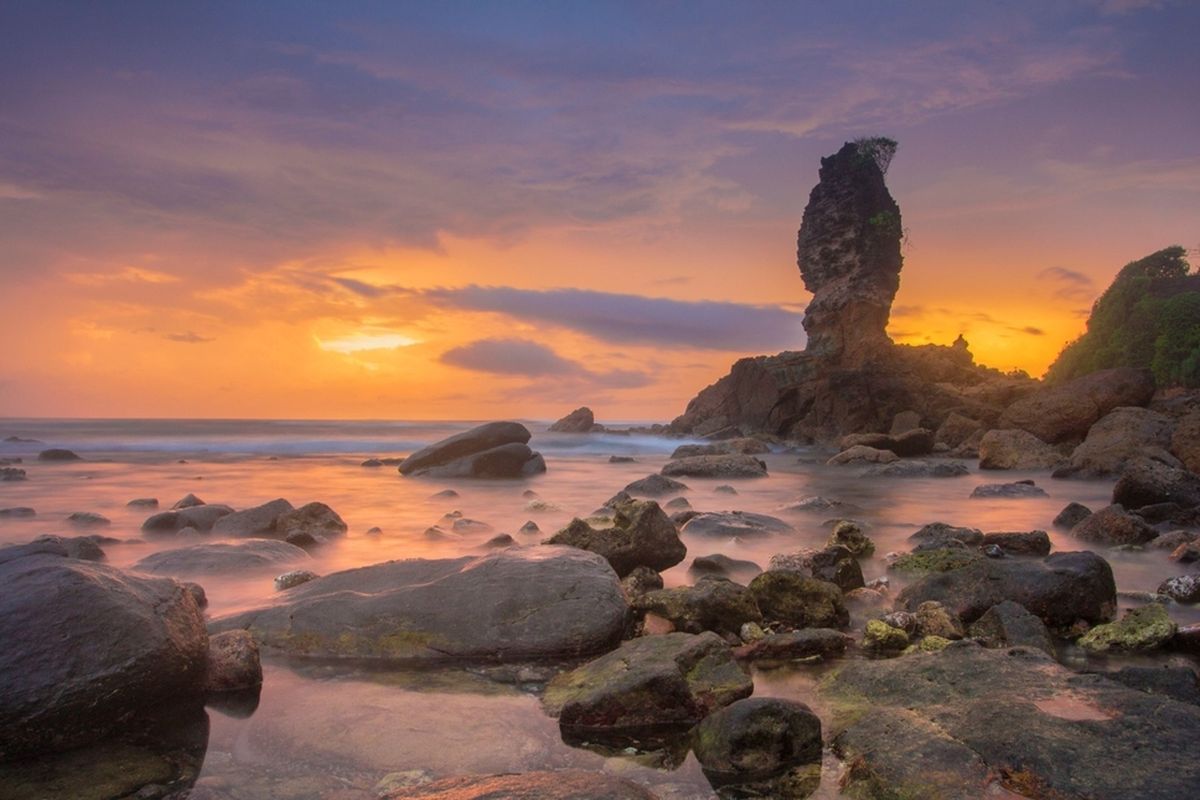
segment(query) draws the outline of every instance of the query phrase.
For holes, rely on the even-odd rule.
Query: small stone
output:
[[[866,624],[862,645],[864,650],[875,653],[896,652],[904,650],[909,645],[909,636],[904,630],[893,627],[880,620],[871,620]]]
[[[514,546],[516,543],[512,536],[506,533],[502,533],[493,537],[486,542],[484,546],[488,548],[501,548]]]
[[[276,591],[283,591],[294,587],[320,577],[315,573],[309,570],[294,570],[281,574],[274,579],[274,584]]]
[[[128,502],[125,506],[132,508],[159,508],[159,501],[155,498],[137,498]]]
[[[456,499],[460,497],[460,493],[455,490],[451,489],[444,489],[430,496],[429,500],[439,500]]]
[[[925,601],[919,605],[915,613],[917,633],[923,637],[938,637],[948,640],[955,640],[962,639],[965,635],[965,630],[960,619],[939,602],[935,601]]]
[[[1162,582],[1157,589],[1158,593],[1169,597],[1177,602],[1191,604],[1200,602],[1200,574],[1190,574],[1169,578]]]
[[[1057,528],[1068,530],[1074,527],[1091,515],[1093,512],[1088,507],[1076,502],[1071,502],[1060,511],[1053,521],[1053,525]]]
[[[374,526],[366,530],[365,535],[374,537],[382,535],[383,532],[381,528],[377,526]]]
[[[714,493],[732,495],[737,495],[738,493],[734,486],[722,484],[724,485],[719,485],[714,488]]]
[[[539,526],[532,520],[528,520],[522,525],[518,531],[518,533],[525,535],[532,535],[541,533]]]
[[[836,524],[827,543],[828,547],[837,546],[845,547],[853,557],[868,557],[874,554],[875,546],[872,540],[863,533],[858,524],[844,519]]]
[[[739,631],[739,636],[743,642],[750,643],[762,640],[766,635],[765,631],[758,623],[750,621],[743,624]]]
[[[262,672],[259,649],[251,633],[245,630],[233,630],[213,635],[209,638],[208,666],[204,689],[209,692],[222,692],[248,689],[262,685]]]
[[[71,525],[79,527],[94,527],[107,526],[111,524],[111,520],[104,516],[93,512],[74,512],[67,517],[67,520]]]

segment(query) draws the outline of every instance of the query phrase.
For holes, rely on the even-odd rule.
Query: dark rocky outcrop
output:
[[[681,445],[672,452],[671,459],[680,459],[696,456],[738,454],[761,454],[770,452],[770,446],[760,439],[744,437],[718,441],[707,444],[689,444]]]
[[[1115,409],[1091,426],[1084,441],[1073,452],[1065,467],[1056,472],[1056,477],[1104,477],[1120,474],[1128,462],[1139,457],[1147,456],[1163,460],[1174,460],[1167,451],[1171,445],[1174,421],[1162,414],[1141,407],[1123,407]]]
[[[1061,384],[1042,387],[1009,406],[1000,417],[998,427],[1025,430],[1045,442],[1053,443],[1083,440],[1092,425],[1120,406],[1145,406],[1153,397],[1155,385],[1149,370],[1121,367],[1092,373]]]
[[[587,521],[577,518],[549,539],[548,544],[567,545],[596,553],[604,557],[620,577],[624,577],[637,567],[644,566],[661,571],[680,563],[686,555],[687,548],[679,538],[677,528],[655,501],[633,501],[615,506],[610,526],[595,527]]]
[[[222,618],[211,624],[213,631],[248,629],[261,645],[296,655],[327,657],[358,657],[391,660],[460,660],[497,661],[589,655],[615,646],[625,628],[628,607],[616,574],[601,556],[571,547],[539,546],[504,549],[476,558],[394,561],[330,574],[283,592],[274,605]]]
[[[1183,509],[1193,509],[1200,505],[1200,475],[1147,458],[1136,458],[1127,465],[1113,489],[1113,502],[1129,509],[1139,509],[1153,505],[1171,503]]]
[[[541,455],[527,447],[532,433],[524,426],[515,422],[494,422],[481,425],[428,446],[407,457],[397,468],[404,476],[499,478],[517,478],[545,471],[545,462]]]
[[[0,760],[64,749],[102,740],[127,728],[148,709],[183,702],[200,694],[209,644],[201,613],[191,592],[173,579],[135,576],[109,566],[48,553],[11,553],[17,547],[0,550],[0,642],[0,686]]]
[[[585,406],[578,408],[549,426],[548,431],[559,433],[588,433],[593,431],[596,426],[594,415],[591,409]]]
[[[1063,457],[1060,452],[1036,436],[1026,431],[1017,429],[989,430],[982,438],[978,448],[980,469],[1005,470],[1035,470],[1052,468],[1062,463]]]
[[[38,461],[74,461],[81,460],[80,456],[68,449],[58,448],[52,448],[41,451],[38,455]]]

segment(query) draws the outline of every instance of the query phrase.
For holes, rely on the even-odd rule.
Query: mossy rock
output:
[[[903,655],[907,655],[922,652],[938,652],[950,645],[953,642],[949,639],[934,635],[924,637],[914,644],[910,645],[904,649]]]
[[[1095,627],[1078,640],[1077,644],[1088,652],[1103,653],[1111,650],[1133,652],[1154,650],[1166,644],[1176,633],[1177,625],[1170,618],[1165,608],[1157,603],[1131,610],[1120,620]]]
[[[780,622],[800,628],[845,628],[849,622],[849,614],[844,605],[842,591],[833,583],[810,577],[791,570],[770,570],[755,577],[749,587],[765,620]]]
[[[909,635],[902,629],[894,627],[880,620],[871,620],[866,625],[862,645],[864,649],[870,652],[899,652],[909,645]]]
[[[914,573],[947,572],[969,566],[981,560],[982,556],[973,551],[956,548],[942,548],[938,549],[916,552],[902,555],[891,565],[891,569],[901,572]]]

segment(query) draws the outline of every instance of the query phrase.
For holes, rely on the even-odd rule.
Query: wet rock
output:
[[[0,759],[51,752],[106,739],[147,709],[197,696],[203,679],[208,642],[201,613],[192,595],[175,580],[135,576],[109,566],[45,553],[37,553],[0,560],[0,640],[9,643],[0,653]]]
[[[293,570],[275,577],[274,582],[275,591],[285,591],[294,587],[315,579],[319,577],[316,573],[309,570]]]
[[[1060,511],[1053,521],[1053,524],[1056,528],[1068,530],[1076,526],[1092,514],[1092,511],[1088,507],[1076,502],[1071,502]]]
[[[451,530],[455,533],[461,535],[486,534],[494,530],[492,526],[485,522],[463,517],[453,518],[451,525]]]
[[[905,630],[892,626],[881,620],[869,620],[865,626],[862,644],[863,650],[869,653],[879,654],[888,653],[898,653],[906,648],[909,644],[909,636]]]
[[[251,631],[260,644],[295,655],[358,657],[397,660],[513,660],[588,655],[614,646],[624,632],[628,608],[616,574],[601,556],[574,548],[553,546],[502,549],[481,557],[395,561],[330,574],[293,589],[270,606],[222,618],[210,626],[216,631],[244,628]]]
[[[690,572],[728,577],[735,574],[746,575],[753,575],[764,571],[757,563],[751,561],[732,558],[723,554],[717,554],[695,557],[689,567]]]
[[[216,520],[212,527],[212,532],[219,536],[256,537],[270,537],[275,533],[276,519],[285,513],[295,509],[287,499],[279,498],[257,506],[227,514]]]
[[[1189,574],[1169,578],[1162,582],[1157,589],[1158,594],[1167,596],[1176,601],[1182,603],[1192,604],[1200,602],[1200,574]]]
[[[823,699],[831,708],[834,719],[846,719],[845,728],[834,735],[834,749],[850,766],[842,791],[858,797],[969,798],[1003,796],[1005,788],[1021,797],[1168,800],[1189,795],[1200,780],[1200,766],[1185,753],[1200,729],[1200,708],[1136,691],[1095,675],[1079,675],[1058,665],[1044,653],[1028,648],[986,649],[959,642],[938,653],[883,661],[852,661],[822,684]]]
[[[281,513],[275,522],[274,535],[294,543],[297,537],[307,535],[317,543],[323,543],[345,534],[349,525],[331,508],[322,502],[311,502],[299,508]]]
[[[890,450],[872,447],[865,445],[859,444],[850,447],[838,453],[825,462],[830,465],[888,464],[899,460],[899,456]]]
[[[984,536],[981,530],[971,528],[954,526],[941,522],[934,522],[926,525],[908,537],[909,541],[914,543],[915,550],[928,550],[959,546],[975,547],[984,545]]]
[[[154,553],[138,561],[133,568],[140,571],[154,574],[178,576],[235,574],[274,570],[283,565],[308,560],[308,555],[300,548],[286,542],[263,539],[250,539],[236,543],[208,543]]]
[[[510,534],[502,533],[493,537],[484,543],[484,547],[491,549],[511,547],[517,545],[515,540]]]
[[[0,508],[0,519],[12,519],[31,518],[36,516],[36,510],[30,507],[11,507],[7,508]]]
[[[382,535],[383,531],[380,527],[376,526],[372,526],[365,531],[365,535],[375,537]]]
[[[5,482],[13,482],[27,480],[27,475],[24,469],[12,467],[0,467],[0,481]]]
[[[1158,649],[1170,641],[1177,631],[1177,626],[1170,618],[1165,608],[1157,603],[1129,610],[1120,620],[1094,627],[1076,642],[1081,648],[1091,653],[1103,653],[1111,651],[1140,652]]]
[[[377,458],[370,458],[361,462],[360,466],[368,468],[379,468],[384,466],[383,461]]]
[[[41,451],[38,455],[38,461],[74,461],[81,460],[80,456],[68,449],[56,448],[52,448]]]
[[[638,566],[647,566],[661,571],[681,562],[687,551],[674,524],[654,501],[634,501],[616,506],[611,527],[596,528],[587,521],[577,518],[549,539],[547,543],[573,546],[596,553],[604,557],[621,578]]]
[[[1169,554],[1169,560],[1181,563],[1191,563],[1200,561],[1200,544],[1193,542],[1178,545],[1179,546]]]
[[[661,574],[651,568],[642,566],[635,568],[620,582],[626,597],[631,601],[649,592],[662,589],[664,584]]]
[[[1189,531],[1177,530],[1162,534],[1150,542],[1150,546],[1155,548],[1174,552],[1179,546],[1191,543],[1197,540],[1198,535]]]
[[[441,500],[456,499],[460,497],[460,493],[452,489],[445,489],[431,495],[429,499],[434,501]]]
[[[688,485],[656,473],[645,478],[634,481],[627,485],[623,491],[631,496],[646,497],[660,497],[666,495],[675,494],[688,490]]]
[[[1194,473],[1200,474],[1200,410],[1195,410],[1179,420],[1173,433],[1169,449],[1172,454],[1180,460],[1185,468]]]
[[[812,512],[828,514],[850,514],[859,513],[862,509],[852,504],[833,499],[820,496],[809,496],[801,499],[782,508],[782,510],[794,512]]]
[[[580,407],[549,426],[548,431],[559,433],[588,433],[592,431],[595,425],[595,419],[592,410],[586,407]]]
[[[675,511],[691,509],[691,503],[684,497],[677,497],[667,502],[665,508]]]
[[[1083,439],[1093,425],[1116,408],[1124,406],[1146,406],[1154,392],[1154,381],[1148,370],[1124,367],[1094,372],[1063,384],[1043,387],[1010,405],[999,418],[1000,427],[1021,429],[1029,432],[1046,442],[1053,443]]]
[[[517,478],[546,471],[543,457],[526,446],[532,435],[525,426],[514,422],[494,422],[485,424],[435,443],[409,456],[399,466],[400,473],[406,476],[498,478]]]
[[[971,493],[970,498],[1038,498],[1048,496],[1046,492],[1031,481],[1027,482],[982,484],[978,486]]]
[[[1091,624],[1107,622],[1116,610],[1116,589],[1111,568],[1104,559],[1091,552],[1064,552],[1052,554],[1041,560],[1011,559],[979,559],[955,569],[929,573],[903,590],[898,597],[898,606],[912,611],[927,600],[937,600],[967,624],[974,622],[993,606],[1006,600],[1017,602],[1054,629],[1067,629],[1081,621]]]
[[[91,527],[101,527],[111,525],[111,520],[104,516],[93,512],[73,512],[67,518],[67,522],[73,526],[86,528]]]
[[[750,661],[788,661],[815,658],[830,658],[842,655],[852,639],[848,636],[836,630],[824,628],[812,628],[791,632],[766,634],[739,649],[737,653],[738,657]]]
[[[1113,410],[1091,426],[1084,441],[1073,451],[1064,471],[1071,476],[1094,478],[1120,474],[1128,461],[1141,456],[1156,455],[1166,456],[1174,427],[1173,421],[1164,415],[1140,407],[1124,407]]]
[[[1160,665],[1156,666],[1127,666],[1113,672],[1101,673],[1107,678],[1130,688],[1150,694],[1166,697],[1182,702],[1200,706],[1200,681],[1195,670],[1189,666],[1175,667]]]
[[[1138,517],[1128,513],[1119,505],[1111,505],[1092,514],[1071,529],[1070,535],[1083,541],[1109,545],[1145,544],[1158,536],[1157,532]]]
[[[761,622],[762,616],[752,594],[746,587],[722,577],[709,575],[702,578],[694,585],[651,591],[633,599],[633,608],[642,613],[652,613],[671,622],[676,630],[692,633],[711,631],[721,634],[737,635],[745,622]]]
[[[733,495],[739,494],[733,486],[723,484],[714,488],[714,493]]]
[[[1037,648],[1053,657],[1055,653],[1054,644],[1049,632],[1042,620],[1028,611],[1024,606],[1012,601],[1004,601],[992,607],[970,626],[968,631],[971,637],[981,640],[987,647],[1001,647],[1020,646]]]
[[[827,547],[839,546],[844,548],[853,556],[857,558],[869,557],[875,553],[875,543],[863,532],[859,525],[851,521],[843,520],[835,525],[827,543]]]
[[[211,636],[208,643],[207,667],[204,685],[205,692],[226,692],[243,690],[261,686],[263,678],[259,649],[253,638],[247,631],[233,630]]]
[[[722,512],[706,512],[695,515],[682,527],[681,533],[687,535],[734,538],[754,538],[793,532],[792,526],[780,519],[766,515],[741,511],[724,511]]]
[[[105,552],[93,538],[85,536],[73,537],[62,537],[50,535],[42,535],[35,540],[33,544],[44,543],[53,544],[54,548],[47,548],[46,552],[59,552],[67,557],[90,561],[103,561],[106,557]],[[57,549],[61,546],[61,551]]]
[[[524,535],[532,535],[541,533],[539,526],[533,520],[527,520],[517,532]]]
[[[919,605],[914,612],[917,635],[924,637],[938,637],[950,640],[962,639],[965,635],[965,629],[958,617],[936,601],[928,601]]]
[[[941,573],[964,568],[975,564],[981,560],[980,553],[957,547],[941,547],[943,548],[920,549],[911,553],[901,555],[889,564],[889,568],[898,572],[917,575],[929,573]]]
[[[730,455],[709,455],[695,456],[674,460],[666,464],[661,471],[664,476],[710,478],[744,478],[767,477],[766,463],[750,455],[728,454]]]
[[[876,477],[899,478],[952,478],[965,476],[971,473],[965,464],[955,461],[929,461],[917,459],[906,459],[892,463],[875,465],[867,468],[859,476],[869,478]]]
[[[945,445],[953,449],[960,446],[978,432],[982,432],[982,423],[956,412],[951,412],[937,430],[934,437],[935,443]]]
[[[382,800],[519,800],[655,800],[656,795],[632,781],[600,772],[590,772],[578,770],[556,770],[541,772],[452,777],[416,786],[388,791],[380,796]]]
[[[1045,556],[1049,554],[1051,549],[1051,543],[1048,534],[1044,531],[1037,530],[1026,532],[993,532],[985,534],[983,538],[983,546],[995,545],[1006,553],[1027,556]]]
[[[609,457],[609,463],[636,463],[637,459],[631,456],[613,455]]]
[[[206,533],[211,531],[215,523],[222,517],[235,512],[229,506],[217,504],[200,504],[162,512],[152,515],[143,522],[142,531],[154,535],[166,535],[180,532],[187,528],[192,528],[199,532]]]
[[[861,568],[856,560],[847,548],[839,545],[834,545],[813,553],[810,559],[810,569],[812,577],[832,583],[844,592],[864,587],[865,583]]]
[[[758,439],[744,437],[703,444],[695,444],[681,445],[674,450],[671,456],[672,460],[698,456],[737,454],[761,454],[770,452],[770,446],[765,442]]]
[[[1005,429],[988,431],[982,438],[979,448],[979,469],[1002,470],[1029,470],[1052,469],[1064,461],[1060,451],[1025,430]]]
[[[791,570],[770,570],[759,575],[750,583],[749,588],[765,620],[783,623],[798,628],[843,628],[849,623],[849,615],[843,603],[841,590],[832,583],[807,576]]]
[[[126,506],[132,508],[159,508],[159,501],[155,498],[136,498],[126,503]]]
[[[623,643],[617,650],[555,677],[547,686],[543,700],[548,712],[557,715],[562,729],[598,738],[666,726],[689,727],[719,708],[751,694],[754,684],[733,658],[732,649],[718,636],[711,632],[698,635],[675,633],[640,638]]]
[[[778,698],[760,698],[752,697],[739,700],[709,715],[692,731],[692,748],[705,774],[715,787],[737,785],[770,783],[770,779],[796,767],[820,761],[822,752],[822,732],[820,719],[804,703]],[[778,796],[796,796],[789,793]]]
[[[1128,509],[1138,509],[1156,504],[1173,503],[1188,510],[1200,506],[1200,475],[1146,458],[1136,458],[1128,464],[1113,489],[1113,503],[1121,505]]]
[[[172,509],[176,510],[205,505],[205,502],[194,494],[189,493],[172,505]]]

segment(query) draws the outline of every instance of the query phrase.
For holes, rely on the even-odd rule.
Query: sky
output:
[[[822,156],[859,136],[887,135],[900,141],[887,178],[906,228],[905,261],[889,331],[897,342],[948,344],[962,333],[981,364],[1040,375],[1065,343],[1081,333],[1091,304],[1123,264],[1171,244],[1200,249],[1200,4],[1183,0],[736,2],[143,2],[99,3],[8,0],[0,5],[0,416],[455,419],[554,418],[586,403],[604,420],[669,420],[740,357],[802,348],[806,294],[795,261],[796,231]]]

